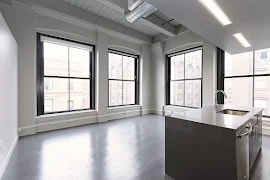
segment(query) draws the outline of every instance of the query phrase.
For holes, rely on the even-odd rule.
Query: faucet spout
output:
[[[226,99],[227,97],[226,93],[222,90],[217,90],[215,93],[215,106],[216,108],[218,104],[218,100],[217,97],[218,93],[222,93]]]

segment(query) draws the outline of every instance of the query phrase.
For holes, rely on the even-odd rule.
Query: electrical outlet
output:
[[[1,139],[0,142],[0,150],[3,149],[3,144]]]

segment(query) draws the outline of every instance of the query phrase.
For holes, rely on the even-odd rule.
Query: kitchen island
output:
[[[181,114],[168,116],[165,117],[165,170],[166,174],[177,180],[196,180],[200,179],[207,180],[245,180],[249,179],[249,174],[257,156],[261,149],[262,143],[262,108],[246,107],[239,107],[220,105],[215,106],[211,106],[185,112]]]

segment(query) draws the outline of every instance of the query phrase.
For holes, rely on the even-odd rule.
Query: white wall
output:
[[[190,109],[185,108],[181,108],[169,106],[165,106],[166,93],[165,66],[166,58],[165,60],[166,54],[172,53],[198,46],[203,45],[203,87],[202,91],[203,105],[204,106],[214,105],[214,92],[216,88],[216,47],[196,34],[191,31],[188,31],[181,34],[166,41],[154,43],[151,47],[153,73],[152,71],[153,85],[153,107],[154,113],[162,115],[163,113],[168,114],[180,112]]]
[[[4,19],[0,12],[0,141],[2,141],[2,145],[3,147],[0,151],[0,180],[11,154],[12,150],[16,143],[18,135],[17,133],[18,121],[18,51],[17,44]]]
[[[146,91],[150,85],[149,80],[151,69],[150,67],[151,57],[148,50],[141,50],[149,47],[139,44],[115,37],[102,30],[90,25],[87,26],[77,21],[69,19],[68,17],[56,16],[53,14],[49,14],[43,10],[30,7],[30,6],[14,0],[12,7],[0,3],[0,9],[18,43],[19,49],[19,90],[19,135],[29,135],[39,132],[68,127],[99,122],[103,122],[114,119],[124,117],[138,115],[142,113],[143,108],[149,109],[149,105],[145,102],[150,102],[150,97]],[[52,35],[92,44],[96,46],[96,53],[97,57],[96,61],[96,110],[62,114],[41,116],[37,117],[36,109],[36,33],[39,32]],[[149,78],[144,78],[141,82],[141,89],[140,93],[143,100],[138,106],[115,108],[108,108],[108,48],[125,51],[135,54],[140,54],[142,73]]]

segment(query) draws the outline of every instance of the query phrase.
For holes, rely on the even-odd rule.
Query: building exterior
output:
[[[171,57],[171,74],[170,95],[170,104],[175,105],[191,107],[201,107],[201,86],[202,70],[201,72],[202,66],[202,49],[197,51],[191,52]]]
[[[89,77],[90,57],[90,53],[88,50],[61,45],[50,43],[44,43],[44,75],[48,76],[44,78],[44,112],[46,113],[64,111],[71,110],[86,109],[90,109],[90,82]],[[77,78],[70,78],[75,77]]]
[[[240,54],[232,55],[226,53],[225,58],[225,91],[228,97],[225,101],[225,104],[229,104],[239,106],[251,106],[260,107],[264,108],[264,115],[270,115],[270,79],[268,75],[270,72],[270,49],[254,51]]]

